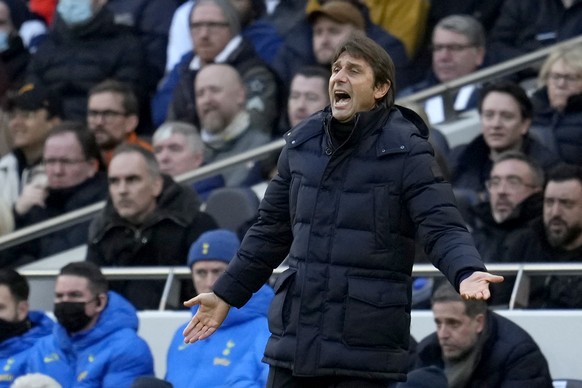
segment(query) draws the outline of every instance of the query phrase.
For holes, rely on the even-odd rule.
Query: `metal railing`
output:
[[[443,95],[449,107],[445,106],[445,119],[450,119],[456,114],[452,108],[452,94],[464,85],[478,83],[516,72],[540,63],[554,50],[570,47],[574,45],[582,44],[582,36],[580,36],[557,44],[481,70],[461,78],[435,86],[398,100],[397,102],[421,102],[436,95]],[[94,217],[103,207],[106,202],[103,201],[16,231],[7,235],[0,237],[0,250],[19,244],[85,221]],[[192,182],[211,176],[222,170],[237,164],[261,158],[282,148],[285,140],[279,139],[268,144],[240,154],[199,168],[194,171],[178,176],[175,181],[187,183]]]
[[[498,264],[492,263],[487,265],[488,271],[495,274],[507,276],[515,276],[516,278],[508,308],[510,310],[522,307],[527,307],[529,295],[529,279],[533,276],[555,275],[560,276],[582,276],[582,263],[520,263]],[[167,305],[176,305],[176,301],[170,301],[177,296],[178,282],[182,280],[191,279],[191,270],[184,266],[175,267],[169,266],[162,267],[103,267],[102,272],[109,281],[122,280],[165,280],[164,290],[159,302],[159,310],[165,310]],[[53,279],[57,277],[60,269],[24,269],[19,272],[30,281],[37,279]],[[413,277],[438,277],[443,276],[440,271],[430,264],[414,264],[412,273]],[[287,266],[280,266],[272,272],[275,277],[285,270]]]

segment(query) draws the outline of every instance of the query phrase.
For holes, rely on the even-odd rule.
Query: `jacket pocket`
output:
[[[407,282],[390,279],[375,279],[350,277],[348,281],[348,294],[344,324],[344,332],[343,336],[345,343],[351,346],[370,347],[407,348],[409,339],[410,314],[408,309]]]
[[[289,293],[294,283],[296,273],[296,269],[288,269],[278,276],[273,287],[274,289],[275,295],[270,305],[268,313],[268,323],[270,332],[275,335],[283,335],[290,318],[291,303],[292,293]]]

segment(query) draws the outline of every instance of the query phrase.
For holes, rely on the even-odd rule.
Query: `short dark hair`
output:
[[[365,60],[371,67],[374,75],[374,81],[375,87],[385,83],[389,83],[390,87],[388,91],[382,99],[388,109],[394,105],[395,87],[395,66],[389,54],[380,46],[374,41],[363,34],[356,32],[345,42],[337,49],[332,61],[332,66],[336,62],[340,55],[345,52],[354,57]]]
[[[297,75],[301,75],[307,78],[311,78],[315,77],[322,78],[324,81],[325,88],[327,92],[327,90],[331,73],[327,68],[320,66],[303,66],[294,73],[293,77],[294,79]]]
[[[570,164],[562,163],[550,169],[547,175],[547,184],[551,181],[556,182],[563,182],[569,180],[578,180],[582,186],[582,166],[574,165]]]
[[[130,153],[137,153],[141,155],[144,159],[146,163],[148,171],[151,177],[156,178],[161,176],[160,168],[155,156],[151,151],[147,150],[140,146],[135,144],[124,143],[115,148],[112,159],[121,154]]]
[[[533,183],[537,186],[541,188],[544,184],[545,173],[541,166],[532,158],[520,151],[516,150],[509,150],[501,153],[495,158],[494,162],[494,166],[499,163],[510,160],[517,160],[527,164],[533,174],[534,181]]]
[[[0,270],[0,285],[5,285],[9,289],[12,296],[16,302],[19,302],[28,300],[30,290],[26,278],[13,269],[5,268]]]
[[[457,291],[453,288],[451,284],[447,282],[443,282],[434,292],[431,299],[431,306],[436,303],[459,302],[465,303],[465,314],[470,317],[473,318],[479,314],[486,314],[488,310],[487,303],[482,300],[464,300]]]
[[[533,105],[523,88],[514,82],[505,80],[499,80],[486,84],[480,93],[478,104],[478,112],[482,114],[482,105],[484,100],[489,93],[494,92],[504,93],[510,95],[519,105],[521,114],[523,119],[531,119],[533,114]]]
[[[72,133],[75,137],[80,145],[85,159],[90,160],[92,159],[97,160],[100,172],[105,170],[105,165],[98,145],[94,135],[91,131],[88,130],[87,126],[83,123],[75,121],[64,121],[54,126],[50,131],[47,137],[47,139],[51,137],[67,133]]]
[[[126,83],[111,79],[108,79],[96,85],[90,89],[88,96],[90,97],[96,94],[105,93],[111,93],[120,95],[122,98],[122,108],[124,111],[125,115],[139,115],[139,103],[135,91]]]
[[[59,275],[68,275],[82,277],[88,280],[90,291],[95,295],[107,293],[108,289],[108,282],[98,266],[94,263],[87,261],[79,261],[77,262],[72,262],[61,268]]]

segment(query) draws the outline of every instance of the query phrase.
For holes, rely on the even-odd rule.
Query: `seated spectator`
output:
[[[419,342],[417,367],[435,366],[444,370],[447,377],[449,387],[496,387],[513,386],[551,388],[552,382],[547,361],[537,344],[526,331],[510,320],[489,310],[484,300],[463,300],[450,284],[444,283],[435,292],[432,299],[432,309],[437,330]]]
[[[89,262],[72,262],[61,268],[55,284],[54,315],[58,323],[54,327],[53,334],[38,340],[29,353],[27,371],[47,375],[55,379],[64,387],[82,386],[101,387],[129,387],[136,377],[144,375],[153,375],[153,358],[147,343],[137,335],[138,319],[136,312],[129,302],[114,292],[108,290],[108,282],[96,265]]]
[[[113,14],[105,5],[107,0],[96,1],[90,6],[86,0],[84,8],[77,0],[59,0],[54,23],[48,35],[39,46],[29,65],[27,79],[34,84],[41,84],[58,94],[62,99],[64,117],[69,120],[84,120],[86,115],[88,92],[94,86],[107,79],[114,79],[130,84],[140,99],[145,98],[145,87],[147,83],[144,78],[145,60],[139,40],[128,27],[115,24]]]
[[[38,45],[46,35],[47,31],[47,23],[42,18],[37,16],[28,1],[10,0],[2,0],[9,8],[10,16],[13,25],[21,38],[24,45],[31,53],[35,52]]]
[[[138,145],[150,151],[154,150],[152,146],[146,141],[139,138],[136,133],[139,123],[139,104],[136,95],[128,85],[114,80],[106,80],[93,87],[89,92],[88,97],[87,115],[86,119],[88,127],[94,134],[100,149],[104,164],[109,165],[114,149],[119,145],[125,143]]]
[[[528,227],[529,222],[542,215],[544,172],[534,161],[518,151],[506,151],[498,156],[493,164],[489,179],[486,183],[489,201],[479,203],[472,210],[470,220],[468,220],[470,230],[474,238],[476,247],[485,262],[500,262],[505,255],[506,243],[516,233],[523,229]]]
[[[288,90],[293,75],[303,66],[318,65],[329,68],[331,58],[336,47],[340,45],[354,30],[362,31],[386,50],[391,57],[397,69],[396,73],[397,77],[395,87],[403,87],[407,82],[399,77],[404,73],[399,70],[407,65],[408,59],[404,46],[399,40],[380,27],[371,22],[365,5],[355,0],[319,0],[315,2],[308,3],[306,18],[298,22],[289,32],[274,61],[273,66]],[[315,31],[316,22],[319,27]]]
[[[288,122],[283,132],[285,132],[316,112],[323,109],[330,103],[330,99],[328,89],[331,73],[327,69],[314,66],[307,66],[299,69],[292,78],[289,95],[287,103],[287,114]]]
[[[568,262],[582,262],[582,166],[560,165],[549,172],[544,192],[543,216],[532,222],[531,227],[523,231],[513,239],[507,250],[507,254],[504,261],[511,262],[525,261],[530,262],[547,262],[551,263]],[[530,286],[530,295],[529,306],[540,308],[582,308],[582,278],[578,276],[545,276],[543,277],[534,277]]]
[[[580,129],[582,125],[582,45],[557,51],[550,54],[543,65],[538,78],[541,88],[532,95],[532,101],[534,108],[532,123],[532,133],[540,138],[543,143],[556,152],[564,162],[572,164],[582,165],[582,133]]]
[[[25,47],[12,18],[10,7],[10,1],[4,0],[0,0],[0,104],[4,106],[7,94],[15,94],[23,86],[26,71],[30,58],[30,54],[27,48]]]
[[[27,84],[19,90],[18,94],[8,101],[9,122],[8,126],[13,148],[11,152],[0,159],[0,198],[4,200],[6,204],[12,206],[20,194],[25,184],[29,183],[29,179],[41,168],[41,164],[44,142],[51,129],[61,121],[62,113],[60,102],[57,97],[49,93],[39,85]]]
[[[261,361],[266,344],[270,334],[267,321],[267,309],[273,297],[273,291],[270,286],[264,285],[243,308],[231,310],[222,325],[210,339],[185,346],[183,332],[187,323],[177,329],[168,350],[166,374],[166,379],[176,388],[192,387],[192,382],[201,387],[233,387],[240,386],[260,388],[267,385],[268,365]],[[191,270],[194,287],[198,294],[212,291],[214,283],[225,270],[228,264],[239,248],[240,241],[234,232],[222,229],[205,232],[193,243],[188,254],[188,266]],[[199,306],[194,306],[191,313],[195,314]]]
[[[283,41],[283,37],[271,21],[266,16],[266,6],[264,0],[230,0],[232,4],[236,9],[239,15],[241,27],[241,35],[249,41],[255,50],[258,56],[267,64],[271,65],[276,54]],[[188,27],[188,18],[195,0],[187,0],[177,9],[173,16],[169,34],[169,41],[167,49],[167,56],[166,71],[171,71],[179,62],[181,57],[191,51],[194,46],[192,40]]]
[[[204,144],[195,126],[191,124],[180,122],[166,122],[154,132],[153,139],[154,152],[162,173],[167,174],[174,178],[180,175],[194,170],[203,165],[204,159]],[[219,174],[193,182],[192,187],[197,193],[201,200],[205,201],[212,190],[224,186],[224,178]]]
[[[536,2],[534,8],[529,0],[505,0],[499,16],[489,34],[488,39],[488,62],[495,64],[526,54],[531,53],[539,49],[582,34],[582,25],[580,21],[582,17],[582,8],[577,0],[541,0]]]
[[[22,376],[16,379],[12,385],[10,385],[10,388],[62,388],[62,386],[54,379],[50,376],[38,373],[31,373]]]
[[[133,29],[139,38],[145,54],[146,67],[144,80],[148,82],[147,89],[150,92],[154,92],[158,83],[165,73],[166,53],[166,49],[168,42],[168,32],[172,18],[174,12],[182,1],[180,0],[155,0],[139,1],[117,0],[107,0],[106,7],[113,12],[116,23],[126,25]]]
[[[215,161],[227,158],[265,144],[270,140],[269,136],[253,125],[249,112],[245,108],[246,95],[243,81],[235,68],[226,64],[215,64],[206,66],[198,72],[195,83],[196,107],[201,123],[201,136],[205,146],[205,153],[204,160],[209,164]],[[245,182],[253,184],[246,179],[249,175],[255,173],[254,168],[256,164],[240,164],[221,171],[227,186],[238,186]]]
[[[0,270],[0,387],[5,388],[9,387],[18,377],[26,374],[26,366],[32,346],[41,338],[51,334],[53,322],[44,312],[29,310],[29,287],[27,279],[14,270],[5,268]]]
[[[401,91],[398,97],[403,97],[439,84],[457,79],[477,71],[483,63],[485,52],[485,36],[481,24],[473,17],[466,15],[451,15],[438,22],[433,31],[431,44],[432,56],[432,68],[430,73],[424,80]],[[470,84],[460,88],[454,97],[454,110],[460,112],[475,108],[479,89],[478,85]],[[445,121],[445,110],[443,98],[438,95],[425,100],[424,107],[431,124],[437,124]]]
[[[107,184],[103,166],[95,139],[82,123],[65,122],[54,127],[45,141],[43,156],[46,179],[34,181],[25,186],[14,206],[15,225],[17,229],[47,220],[105,199],[107,195]],[[19,262],[36,260],[86,243],[87,239],[89,222],[85,222],[45,235],[34,241],[30,241],[23,245],[18,258]]]
[[[281,102],[279,82],[274,72],[261,60],[248,40],[242,36],[239,15],[230,0],[198,0],[194,5],[189,16],[189,23],[193,46],[190,52],[183,56],[180,62],[165,79],[159,88],[153,102],[154,125],[160,126],[166,119],[184,121],[200,126],[200,118],[195,110],[196,102],[193,87],[197,74],[202,67],[211,63],[223,63],[233,66],[241,75],[247,92],[246,106],[251,116],[253,125],[270,135],[278,121]]]
[[[489,177],[493,162],[501,152],[512,150],[519,150],[535,161],[545,170],[558,163],[559,158],[528,132],[531,123],[532,111],[532,106],[531,102],[521,87],[509,81],[498,81],[486,86],[481,93],[478,104],[481,124],[481,134],[469,143],[458,146],[452,150],[449,158],[452,175],[451,182],[454,188],[471,190],[486,199],[485,182]]]
[[[101,266],[161,266],[184,265],[186,256],[191,243],[204,231],[216,228],[216,224],[210,216],[198,210],[200,205],[195,192],[174,182],[171,177],[161,174],[158,164],[153,154],[139,146],[125,144],[116,149],[108,170],[109,196],[106,206],[90,225],[87,259]],[[164,281],[148,281],[132,280],[111,285],[140,309],[157,309],[164,285]]]

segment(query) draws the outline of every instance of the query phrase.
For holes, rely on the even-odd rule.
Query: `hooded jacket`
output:
[[[482,350],[476,362],[467,388],[493,387],[498,388],[552,388],[552,382],[547,361],[537,344],[526,331],[508,319],[490,311],[487,314],[485,331],[481,334],[486,336]],[[432,364],[444,370],[444,363],[437,335],[433,333],[421,341],[418,346],[418,358],[417,367],[426,367]]]
[[[130,387],[136,377],[144,375],[153,375],[153,358],[147,343],[137,335],[138,319],[136,312],[129,302],[111,290],[108,294],[108,305],[101,313],[95,325],[90,329],[71,335],[59,324],[54,325],[53,334],[38,341],[31,351],[26,372],[46,374],[58,381],[64,388],[71,387],[79,388],[86,387]]]
[[[218,228],[212,216],[198,210],[200,206],[196,193],[190,188],[179,185],[171,177],[164,175],[163,189],[158,198],[156,208],[144,224],[137,226],[130,223],[118,214],[109,197],[104,209],[93,221],[90,226],[87,259],[101,266],[162,266],[185,265],[190,245],[205,231]],[[139,309],[157,308],[163,288],[163,282],[134,280],[121,284],[112,285],[113,289],[119,291]]]
[[[36,311],[29,311],[28,318],[31,324],[31,328],[23,334],[6,340],[0,343],[0,388],[8,388],[12,384],[17,377],[26,374],[26,367],[30,354],[31,350],[35,343],[42,338],[51,334],[54,323],[44,312]]]
[[[455,286],[473,271],[485,269],[455,204],[451,188],[444,180],[434,159],[432,148],[427,141],[428,129],[418,115],[405,108],[380,106],[371,111],[357,114],[355,125],[345,143],[335,148],[330,138],[331,113],[329,107],[306,120],[285,135],[286,143],[278,163],[278,175],[270,182],[259,209],[259,220],[247,233],[238,252],[225,273],[214,285],[214,292],[232,306],[241,307],[286,257],[289,268],[279,276],[274,286],[275,297],[269,311],[269,328],[272,333],[265,352],[265,361],[274,366],[290,369],[295,376],[321,376],[344,375],[375,379],[404,380],[408,364],[409,331],[411,302],[411,272],[414,259],[414,240],[417,235],[433,262]]]
[[[266,284],[249,300],[248,304],[239,309],[235,308],[230,309],[229,314],[219,329],[209,339],[192,344],[186,345],[182,333],[187,324],[183,325],[177,329],[168,350],[166,375],[165,379],[173,384],[174,388],[205,387],[225,388],[236,387],[258,388],[266,386],[268,371],[268,365],[261,361],[269,334],[267,322],[267,313],[268,307],[273,297],[273,289]],[[192,308],[192,314],[196,313],[198,306]]]

